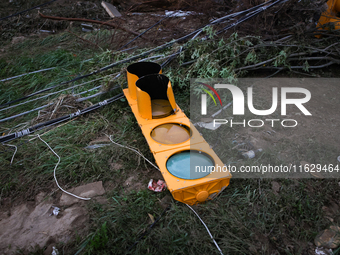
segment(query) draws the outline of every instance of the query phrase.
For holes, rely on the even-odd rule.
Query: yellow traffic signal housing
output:
[[[328,9],[322,13],[320,17],[317,25],[318,29],[322,29],[322,26],[329,23],[333,24],[335,30],[336,29],[340,29],[340,18],[337,17],[337,13],[339,13],[340,11],[340,0],[328,0],[327,3]],[[316,37],[320,38],[322,36],[320,35],[316,35]]]
[[[152,70],[157,65],[141,63],[137,63],[129,66],[127,70],[128,84],[129,88],[123,90],[126,97],[152,153],[159,168],[163,176],[168,188],[176,200],[191,205],[212,199],[228,186],[231,176],[228,170],[209,145],[183,112],[176,103],[170,80],[165,76],[161,74],[161,70],[156,68]],[[129,91],[135,92],[136,100],[132,96]],[[138,70],[147,65],[147,70]],[[135,86],[130,84],[136,79]],[[155,69],[153,74],[147,73]],[[139,78],[132,76],[131,72]]]
[[[166,117],[171,115],[177,111],[177,107],[172,89],[171,84],[168,78],[161,74],[151,74],[142,77],[136,81],[136,89],[138,110],[141,117],[147,120],[154,119],[158,119]]]
[[[228,170],[212,149],[210,148],[209,144],[204,141],[204,142],[183,147],[176,148],[158,153],[154,153],[154,157],[166,182],[168,188],[175,199],[184,203],[191,205],[198,203],[204,202],[207,200],[212,199],[228,186],[231,176]],[[176,158],[178,158],[176,165]]]
[[[162,70],[160,65],[156,63],[150,62],[139,62],[132,64],[127,67],[127,75],[128,87],[129,95],[128,93],[129,99],[129,103],[137,103],[136,88],[136,81],[140,78],[146,75],[151,74],[162,73]]]

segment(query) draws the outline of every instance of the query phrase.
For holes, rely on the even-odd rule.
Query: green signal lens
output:
[[[214,168],[214,163],[210,156],[207,155],[207,154],[196,151],[182,151],[182,152],[172,155],[168,160],[166,164],[167,170],[173,175],[179,178],[189,180],[202,178],[210,174],[209,168],[210,169]]]

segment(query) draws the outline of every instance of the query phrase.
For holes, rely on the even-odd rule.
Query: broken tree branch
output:
[[[47,19],[56,20],[76,21],[77,21],[93,23],[110,26],[111,27],[122,30],[128,32],[137,36],[140,34],[136,32],[135,32],[125,28],[117,26],[117,25],[110,23],[109,22],[111,21],[105,22],[96,20],[92,20],[81,18],[72,18],[60,17],[43,15],[43,14],[39,12],[40,17]],[[144,39],[146,39],[145,37]]]

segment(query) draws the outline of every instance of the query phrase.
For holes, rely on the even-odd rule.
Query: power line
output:
[[[19,75],[7,78],[0,80],[0,82],[8,81],[13,79],[17,78],[31,74],[42,72],[55,69],[57,67],[50,67],[52,68],[43,69],[26,73]]]
[[[5,143],[20,137],[28,135],[45,128],[62,122],[67,121],[84,114],[95,110],[101,108],[101,107],[118,100],[124,97],[123,93],[121,93],[111,98],[98,103],[90,107],[86,108],[82,110],[78,110],[77,112],[70,114],[41,123],[38,124],[32,127],[13,133],[0,137],[0,143]]]
[[[48,2],[47,2],[31,8],[17,13],[10,15],[6,17],[0,18],[0,21],[3,20],[7,19],[11,17],[17,16],[23,13],[27,12],[31,10],[36,9],[43,6],[50,4],[58,0],[53,0]]]
[[[159,51],[169,47],[176,43],[183,41],[203,30],[205,28],[212,25],[220,23],[225,20],[229,18],[234,17],[249,11],[256,9],[258,11],[259,9],[264,10],[269,6],[262,7],[260,7],[273,1],[272,0],[267,2],[251,8],[243,11],[232,14],[230,14],[213,21],[206,25],[182,37],[164,44],[156,47],[145,52],[122,60],[111,64],[92,72],[78,77],[71,80],[67,81],[61,83],[39,91],[35,92],[31,94],[4,104],[0,105],[0,108],[26,99],[36,95],[50,90],[63,85],[76,81],[107,70],[119,65],[132,61],[142,57],[150,55],[151,53]],[[278,0],[270,5],[271,6],[281,1],[283,2],[287,0]],[[254,15],[247,18],[248,19],[254,16],[259,13],[259,12]],[[231,27],[238,24],[232,23]],[[245,21],[245,19],[241,21]],[[221,29],[224,31],[226,30]],[[206,38],[203,39],[206,40]]]
[[[36,108],[31,110],[20,113],[16,115],[11,116],[6,118],[0,119],[0,123],[3,122],[13,119],[17,117],[18,117],[29,114],[29,113],[43,109],[54,104],[53,102],[48,104],[47,104]],[[81,98],[76,100],[77,102],[81,102],[87,99],[89,99],[103,94],[107,92],[100,92],[101,93],[96,93],[96,94],[85,98]],[[115,86],[109,91],[111,91],[115,89],[120,88],[120,86]],[[80,94],[76,94],[73,96],[77,96]]]
[[[76,85],[54,92],[51,93],[37,98],[35,98],[25,102],[10,106],[6,108],[0,109],[0,112],[3,111],[22,105],[35,101],[41,99],[45,98],[52,95],[56,94],[72,89],[97,81],[105,78],[111,76],[115,75],[117,73],[113,73],[115,74],[112,74],[89,81]],[[98,86],[96,87],[91,89],[80,93],[76,95],[80,95],[98,88],[102,86]],[[119,77],[120,76],[115,76],[114,79]]]

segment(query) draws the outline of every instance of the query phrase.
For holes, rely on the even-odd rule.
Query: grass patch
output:
[[[75,119],[66,124],[56,127],[41,136],[62,159],[57,170],[58,181],[64,189],[99,180],[105,183],[113,183],[114,188],[107,190],[107,203],[103,205],[92,201],[87,204],[90,216],[90,230],[87,237],[79,236],[67,244],[58,244],[58,249],[68,254],[155,254],[160,252],[164,254],[215,254],[217,250],[202,224],[184,204],[171,200],[171,207],[149,233],[135,246],[128,250],[151,223],[149,213],[156,218],[164,211],[160,201],[171,194],[167,191],[159,194],[148,191],[146,187],[152,168],[144,163],[135,153],[113,145],[94,150],[84,149],[91,141],[106,134],[111,135],[120,143],[138,148],[148,158],[152,160],[152,156],[127,102],[122,100],[106,106],[95,112]],[[331,204],[339,195],[339,185],[336,179],[313,180],[309,179],[239,179],[235,178],[220,196],[211,202],[194,207],[210,229],[217,242],[225,254],[306,254],[314,247],[311,243],[318,232],[332,224],[339,224],[340,218],[339,212],[333,213],[331,223],[322,208]],[[71,44],[72,35],[65,33],[39,41],[38,45],[46,50],[40,53],[12,58],[0,59],[0,77],[4,78],[44,68],[57,67],[52,71],[26,76],[3,83],[0,104],[90,72],[126,57],[127,53],[73,51],[75,44]],[[33,200],[39,192],[44,191],[56,197],[53,172],[57,159],[41,140],[24,137],[10,143],[19,147],[13,164],[9,165],[14,151],[5,145],[0,145],[0,199],[12,199]],[[246,72],[235,73],[234,69],[245,63],[237,58],[247,44],[261,39],[233,37],[225,41],[214,41],[208,45],[197,42],[176,61],[164,70],[172,82],[177,103],[189,115],[189,78],[194,76],[203,77],[223,77],[232,80]],[[335,158],[336,150],[311,140],[291,151],[290,160],[294,162],[304,158],[311,162],[326,163]],[[256,163],[242,159],[237,151],[232,149],[235,135],[239,130],[222,126],[218,131],[220,140],[214,147],[219,155],[226,159],[226,164],[249,165]],[[287,161],[278,157],[279,152],[292,145],[283,140],[273,149],[264,150],[260,163],[277,165]],[[38,113],[31,114],[1,124],[0,131],[5,134],[27,127]],[[0,113],[0,119],[57,99],[60,94],[56,94],[51,97]],[[123,183],[132,174],[136,174],[144,186],[140,191],[127,191]],[[77,93],[98,85],[108,86],[109,79],[107,79],[64,94]],[[37,42],[28,41],[14,47],[20,52],[25,52]],[[98,75],[102,76],[123,70],[129,64],[125,64]],[[187,68],[178,68],[178,64],[193,60],[198,61]],[[201,129],[204,136],[208,141],[211,133],[207,130]],[[106,98],[106,96],[90,100],[91,105]],[[279,182],[280,191],[273,190],[273,182]],[[115,84],[122,84],[126,81],[123,74]],[[179,49],[176,45],[164,53]],[[247,64],[254,60],[251,56],[247,58]],[[112,167],[113,163],[120,164],[119,168]],[[272,50],[268,54],[280,54]],[[88,81],[93,78],[89,78],[78,82]],[[324,151],[330,151],[325,157]],[[229,65],[222,65],[226,60]],[[50,46],[53,50],[47,51]]]

